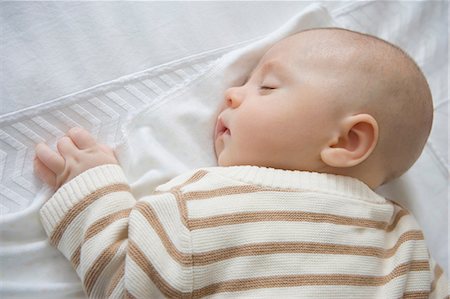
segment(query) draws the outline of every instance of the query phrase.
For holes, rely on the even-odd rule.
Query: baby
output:
[[[250,298],[443,298],[448,295],[446,278],[428,253],[422,233],[411,214],[396,204],[378,195],[372,190],[404,173],[419,158],[431,128],[433,111],[431,95],[427,82],[417,65],[399,48],[372,36],[336,28],[303,31],[282,40],[269,49],[243,85],[230,88],[226,91],[223,108],[218,118],[215,131],[215,147],[219,167],[197,169],[177,177],[143,198],[134,198],[112,150],[96,141],[86,130],[75,128],[57,142],[57,153],[43,143],[36,146],[35,170],[41,179],[58,190],[41,210],[42,222],[51,242],[70,260],[81,279],[86,293],[90,298]]]

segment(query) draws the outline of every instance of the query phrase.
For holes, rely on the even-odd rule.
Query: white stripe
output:
[[[126,276],[125,285],[126,289],[136,298],[164,298],[163,294],[159,290],[153,282],[149,279],[147,274],[137,265],[133,259],[127,257],[127,264],[125,268],[125,278]]]
[[[192,284],[192,272],[191,267],[186,267],[181,265],[169,255],[166,249],[157,234],[142,215],[138,213],[132,217],[130,224],[129,238],[137,244],[140,250],[151,263],[156,270],[170,285],[179,290],[185,292],[189,292]]]
[[[391,248],[396,244],[401,233],[409,231],[408,227],[404,226],[390,233],[373,229],[364,229],[347,226],[322,223],[294,222],[277,222],[262,222],[238,224],[194,230],[192,232],[192,242],[197,246],[192,250],[197,253],[213,250],[227,248],[231,245],[236,246],[246,245],[254,243],[279,242],[314,242],[332,244],[337,244],[355,246],[370,246],[379,247],[387,249]],[[213,240],[210,236],[214,236]]]
[[[278,298],[310,298],[333,299],[341,298],[346,299],[377,298],[381,298],[376,296],[378,288],[376,287],[365,287],[343,286],[298,286],[300,287],[277,288],[267,288],[253,289],[246,291],[223,293],[214,294],[203,298],[208,299],[234,299],[238,298],[242,299],[251,298],[267,299]]]
[[[190,232],[182,222],[182,217],[179,210],[178,206],[177,201],[172,194],[163,194],[161,195],[153,196],[149,198],[143,198],[140,202],[147,202],[148,204],[153,210],[157,216],[157,220],[161,223],[166,233],[173,244],[178,248],[190,248],[191,245],[190,240]]]
[[[125,285],[124,281],[125,283],[124,275],[119,281],[116,286],[114,290],[112,291],[110,296],[107,298],[112,299],[123,299]]]
[[[87,272],[93,267],[96,260],[107,248],[115,243],[119,240],[123,240],[126,236],[127,229],[128,225],[128,219],[123,218],[113,223],[97,234],[92,238],[91,238],[86,241],[81,249],[80,256],[80,262],[79,271],[84,278]],[[124,249],[121,244],[120,249]]]
[[[425,244],[419,243],[414,251],[408,254],[402,254],[383,260],[373,257],[345,255],[307,254],[276,254],[256,256],[244,256],[218,262],[204,266],[195,266],[194,270],[196,274],[195,280],[197,289],[211,284],[226,280],[240,280],[248,278],[266,277],[268,276],[301,275],[309,274],[313,275],[332,274],[366,275],[373,276],[386,276],[401,264],[409,262],[411,259],[416,260],[427,259],[427,250]],[[399,252],[403,251],[401,247]]]
[[[86,229],[97,221],[113,213],[127,209],[132,208],[136,203],[136,201],[131,194],[127,191],[115,191],[117,192],[109,193],[94,201],[88,208],[90,212],[88,217],[86,220]]]
[[[381,293],[378,298],[398,298],[402,297],[403,293],[414,290],[419,291],[429,291],[430,288],[429,273],[428,271],[414,271],[406,273],[408,274],[396,278],[391,281],[385,286],[380,289],[379,293]]]
[[[425,290],[430,291],[431,281],[431,275],[430,271],[416,271],[408,273],[407,278],[408,279],[405,286],[404,287],[405,292],[412,292],[423,291]]]
[[[337,285],[323,286],[306,286],[279,288],[267,288],[253,289],[246,291],[213,294],[204,298],[224,299],[245,298],[326,298],[333,299],[337,298],[348,299],[352,298],[356,299],[367,298],[401,298],[404,291],[402,284],[407,277],[411,281],[417,281],[422,289],[427,290],[427,286],[422,282],[420,280],[423,276],[421,272],[411,272],[406,276],[402,276],[395,279],[383,286],[378,287],[366,286],[341,286]]]
[[[389,221],[393,213],[393,206],[391,203],[383,204],[371,204],[366,202],[348,199],[332,196],[321,197],[314,193],[310,193],[304,192],[300,193],[278,192],[260,192],[256,193],[252,193],[233,195],[229,195],[201,200],[195,200],[187,201],[187,206],[191,219],[240,212],[277,211],[300,211],[333,214],[333,215],[368,219],[378,221]]]
[[[116,192],[114,193],[110,193],[95,201],[95,202],[82,212],[78,214],[68,226],[64,232],[59,243],[58,249],[65,254],[69,261],[71,257],[80,244],[83,239],[84,234],[87,228],[94,222],[102,217],[114,212],[128,208],[135,202],[129,192]],[[95,213],[90,212],[94,207]],[[85,218],[89,217],[91,220]],[[92,213],[89,216],[88,213]]]
[[[449,294],[450,284],[450,283],[447,279],[445,273],[444,273],[440,276],[439,280],[436,281],[436,286],[432,294],[434,295],[432,296],[429,297],[431,298],[443,298]]]
[[[100,274],[93,287],[90,297],[95,298],[104,298],[109,284],[110,284],[112,278],[120,266],[120,264],[125,262],[126,247],[128,246],[128,242],[123,242],[120,246],[113,258]]]
[[[84,212],[79,213],[68,226],[61,237],[58,248],[64,255],[68,260],[70,260],[75,251],[80,245],[83,238],[83,230],[79,228],[83,227],[86,216],[86,211],[82,211]]]

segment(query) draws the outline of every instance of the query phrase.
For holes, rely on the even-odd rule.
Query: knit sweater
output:
[[[414,219],[406,210],[374,193],[369,187],[354,178],[325,174],[244,166],[203,168],[181,175],[158,187],[154,193],[136,200],[133,196],[121,168],[116,165],[103,165],[86,171],[61,187],[41,209],[41,219],[52,245],[56,246],[72,264],[81,279],[86,294],[91,298],[338,298],[443,298],[448,295],[447,282],[441,270],[429,256],[423,235]]]

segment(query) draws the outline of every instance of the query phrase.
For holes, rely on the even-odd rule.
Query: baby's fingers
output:
[[[34,161],[34,168],[35,172],[39,178],[47,184],[53,187],[56,187],[56,175],[37,158],[35,158]]]
[[[43,143],[39,143],[36,147],[35,152],[36,150],[36,156],[39,161],[51,171],[56,174],[62,173],[64,169],[65,163],[65,161],[61,155],[57,153],[50,149],[47,145]]]
[[[68,135],[79,149],[86,149],[95,146],[97,142],[91,134],[83,128],[82,128],[77,127],[73,128],[68,131]]]
[[[71,138],[67,136],[64,136],[58,140],[57,144],[57,148],[59,152],[62,156],[63,158],[67,159],[68,156],[74,156],[78,151],[78,149],[73,142]]]

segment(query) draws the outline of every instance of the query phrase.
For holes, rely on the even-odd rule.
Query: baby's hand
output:
[[[117,160],[112,149],[105,145],[97,143],[93,136],[85,130],[81,128],[73,128],[68,131],[67,135],[58,140],[56,152],[49,148],[46,144],[42,143],[38,144],[35,149],[36,155],[34,162],[35,171],[42,181],[56,189],[76,176],[89,169],[98,166],[106,164],[118,164]]]

